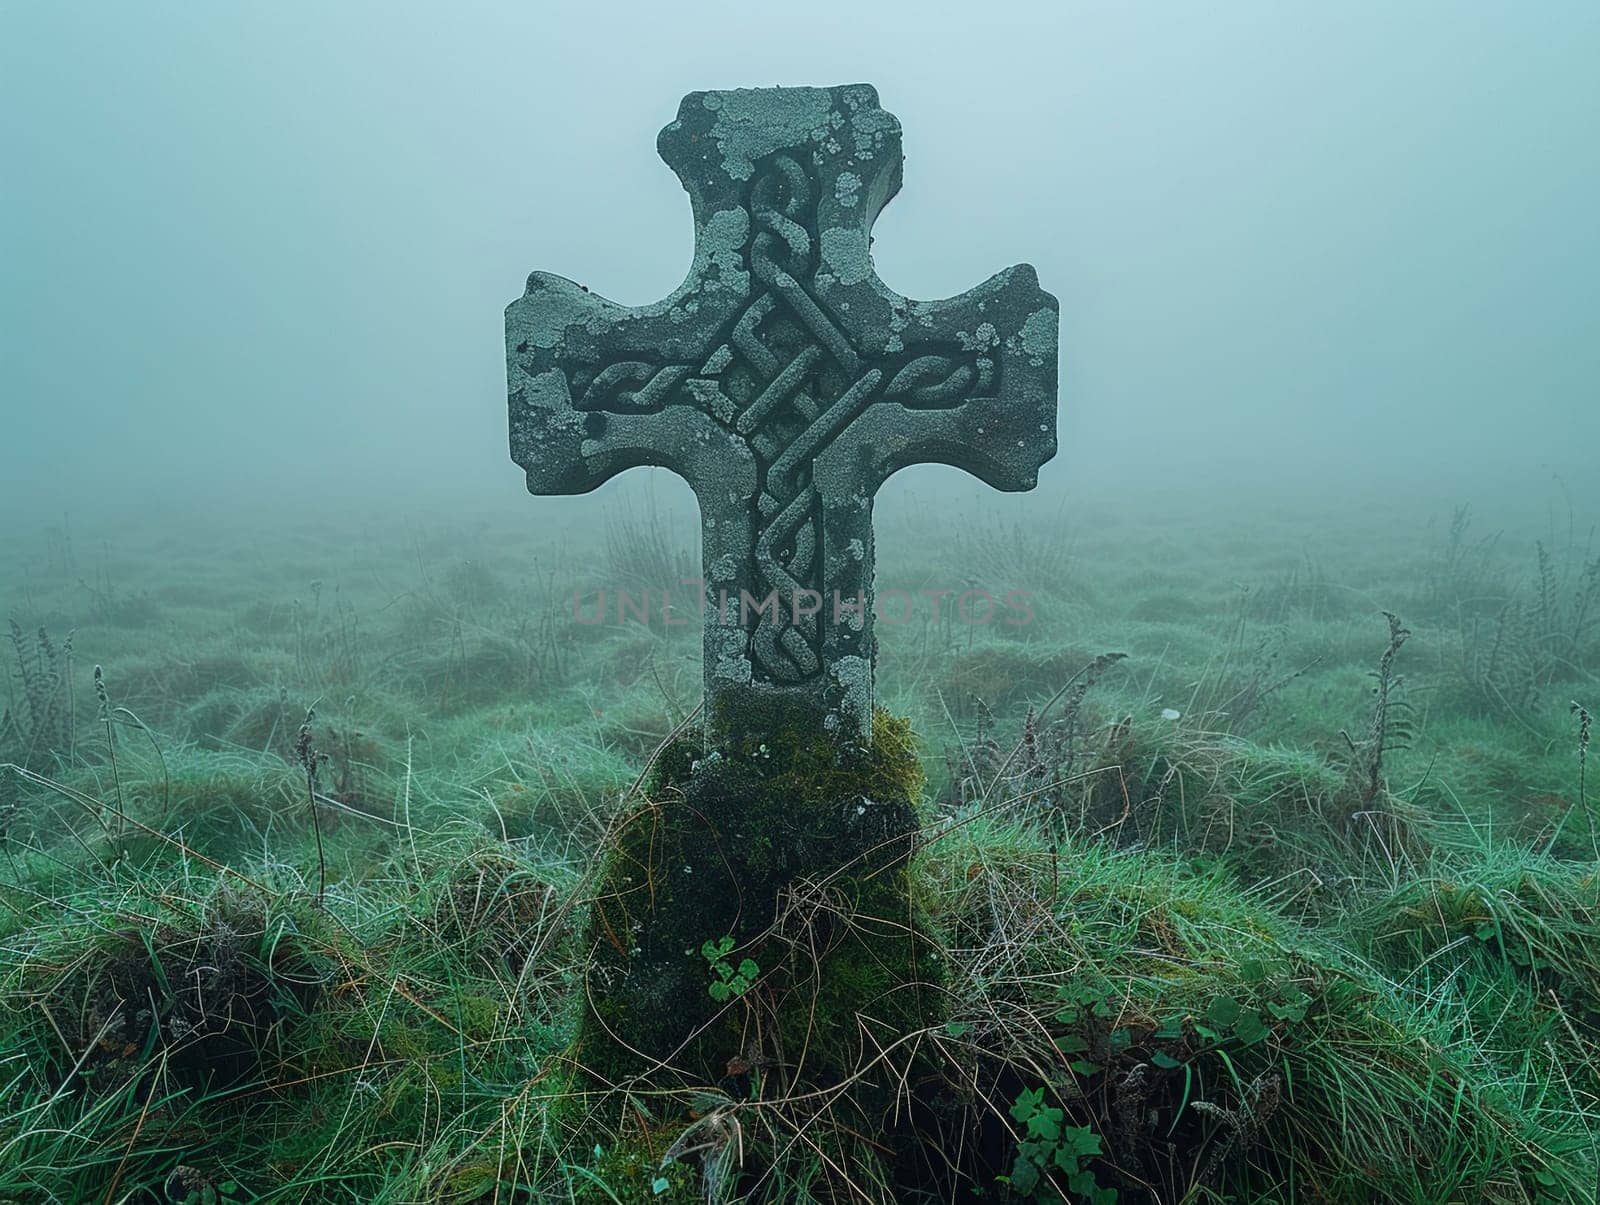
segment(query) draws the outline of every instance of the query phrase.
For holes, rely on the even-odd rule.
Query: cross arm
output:
[[[1036,486],[1038,469],[1056,454],[1058,301],[1039,286],[1035,269],[1023,263],[1003,271],[968,292],[945,300],[916,302],[890,295],[886,309],[888,362],[881,397],[820,457],[816,469],[819,485],[833,497],[863,489],[868,496],[892,473],[914,463],[936,462],[963,468],[998,490],[1023,491]]]
[[[525,471],[530,493],[569,494],[591,491],[619,472],[642,465],[662,466],[684,477],[698,493],[706,482],[740,478],[739,462],[751,460],[748,449],[714,421],[682,387],[699,365],[698,352],[717,316],[702,313],[702,305],[682,306],[679,292],[657,305],[634,308],[612,302],[565,278],[538,271],[530,276],[525,294],[506,308],[506,338],[511,454]]]

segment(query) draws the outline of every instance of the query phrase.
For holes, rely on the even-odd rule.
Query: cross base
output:
[[[906,1058],[877,1058],[883,1046],[936,1021],[943,1005],[941,956],[914,903],[908,872],[922,778],[907,724],[878,712],[870,748],[845,749],[817,732],[810,711],[803,708],[773,728],[774,715],[709,753],[689,742],[665,750],[645,801],[620,822],[606,851],[586,940],[589,969],[576,1049],[578,1087],[595,1105],[622,1090],[659,1104],[662,1093],[693,1095],[702,1114],[708,1098],[778,1099],[848,1083],[852,1107],[888,1116]]]

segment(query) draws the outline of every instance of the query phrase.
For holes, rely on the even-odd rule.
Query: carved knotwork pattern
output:
[[[987,355],[949,347],[944,354],[869,354],[856,346],[816,286],[818,273],[817,180],[790,154],[776,154],[758,163],[746,197],[750,234],[739,254],[758,288],[693,363],[658,363],[633,358],[605,365],[588,377],[571,380],[575,405],[603,430],[604,415],[651,413],[676,404],[699,408],[748,445],[759,469],[752,580],[759,583],[758,602],[773,596],[778,604],[758,610],[750,652],[757,676],[776,683],[804,683],[822,672],[823,625],[835,620],[822,575],[822,500],[812,478],[812,461],[871,404],[885,400],[920,409],[947,409],[998,390],[998,365]],[[797,598],[822,601],[820,605],[794,605]]]

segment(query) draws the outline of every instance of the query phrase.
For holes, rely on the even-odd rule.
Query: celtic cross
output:
[[[956,298],[918,303],[899,296],[877,279],[869,253],[871,225],[902,184],[901,128],[869,85],[692,92],[657,139],[659,152],[690,194],[696,251],[685,283],[661,302],[637,308],[616,305],[563,278],[536,271],[506,313],[511,452],[533,494],[582,494],[631,466],[662,465],[685,478],[698,498],[703,538],[705,686],[711,730],[727,729],[773,695],[812,703],[827,728],[861,744],[870,737],[874,659],[872,503],[879,486],[896,469],[922,461],[955,464],[1000,490],[1028,490],[1056,448],[1057,304],[1028,265],[1013,266]]]

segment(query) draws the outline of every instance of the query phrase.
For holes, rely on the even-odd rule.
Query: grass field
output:
[[[915,860],[947,964],[948,1020],[922,1035],[866,1036],[907,1065],[906,1107],[928,1134],[922,1172],[835,1157],[846,1121],[776,1097],[760,1080],[708,1087],[689,1131],[661,1126],[647,1101],[597,1117],[571,1108],[562,1088],[584,958],[584,877],[612,814],[700,695],[698,624],[681,591],[671,622],[581,623],[598,591],[660,592],[696,570],[695,538],[676,512],[611,503],[602,530],[543,525],[532,500],[511,517],[360,521],[350,518],[15,528],[0,535],[0,615],[12,618],[0,779],[0,1202],[597,1201],[906,1199],[1358,1202],[1594,1201],[1600,1082],[1600,852],[1586,710],[1600,707],[1600,555],[1568,511],[1517,526],[1486,511],[1272,508],[1221,516],[1196,507],[976,504],[958,516],[904,504],[879,522],[879,582],[912,617],[880,625],[879,705],[913,721],[927,775],[924,839]],[[963,622],[949,600],[968,590],[1026,590],[1031,622]],[[927,591],[951,591],[936,623]]]

